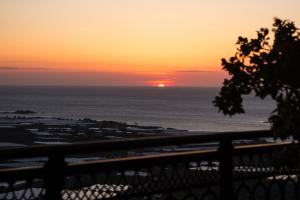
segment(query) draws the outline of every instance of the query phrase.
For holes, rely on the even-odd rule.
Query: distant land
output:
[[[128,124],[123,122],[109,121],[99,121],[86,118],[77,120],[73,119],[42,117],[32,117],[24,116],[26,114],[35,113],[34,111],[26,110],[19,111],[5,112],[10,114],[21,113],[23,116],[19,115],[0,117],[0,148],[14,147],[43,144],[66,144],[74,142],[90,141],[95,139],[99,140],[118,139],[133,137],[153,136],[159,134],[174,134],[188,132],[185,130],[178,130],[170,128],[165,128],[157,126],[145,126],[134,124]]]

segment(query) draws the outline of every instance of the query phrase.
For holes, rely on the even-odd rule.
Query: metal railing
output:
[[[246,132],[225,132],[221,133],[150,137],[107,141],[100,141],[61,145],[37,146],[4,150],[0,150],[0,160],[9,160],[21,158],[48,157],[47,162],[42,166],[19,168],[8,168],[0,169],[0,199],[75,199],[79,200],[84,199],[271,199],[275,198],[284,199],[299,199],[299,185],[298,181],[300,166],[297,159],[299,154],[298,144],[282,143],[270,143],[233,145],[234,141],[248,139],[256,140],[260,138],[273,137],[269,131],[250,131]],[[179,152],[161,153],[150,155],[113,158],[75,163],[65,162],[68,156],[92,154],[106,152],[116,152],[166,146],[193,144],[203,144],[209,142],[218,142],[217,147],[207,150],[199,150]]]

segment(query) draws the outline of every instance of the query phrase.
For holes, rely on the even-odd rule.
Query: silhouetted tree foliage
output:
[[[300,139],[300,32],[293,22],[288,20],[281,20],[275,17],[272,31],[274,36],[270,36],[270,31],[266,28],[262,28],[257,31],[257,37],[253,39],[249,39],[245,37],[239,37],[237,43],[237,50],[236,54],[227,60],[223,58],[222,63],[223,69],[229,73],[231,79],[225,79],[222,87],[218,95],[213,102],[216,107],[226,115],[231,116],[240,113],[244,113],[242,95],[254,94],[258,97],[263,99],[269,95],[276,103],[276,108],[269,117],[269,121],[272,125],[272,129],[277,137],[284,137],[289,134],[294,135],[296,139]]]

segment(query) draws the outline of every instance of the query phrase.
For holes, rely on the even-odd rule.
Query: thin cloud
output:
[[[20,68],[17,67],[1,67],[0,65],[0,70],[16,70]]]
[[[50,68],[40,67],[18,67],[4,66],[0,66],[0,70],[47,70]]]
[[[211,70],[178,70],[174,72],[181,73],[200,73],[211,72],[215,72]]]

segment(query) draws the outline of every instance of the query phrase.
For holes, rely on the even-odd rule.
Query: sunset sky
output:
[[[219,86],[226,74],[221,72],[220,59],[230,57],[235,51],[235,43],[239,35],[253,37],[257,29],[261,27],[271,27],[274,16],[295,21],[298,27],[300,23],[300,0],[254,0],[250,1],[232,0],[212,0],[208,1],[196,0],[50,0],[0,0],[0,85],[108,85],[151,86],[162,84],[169,86]]]

